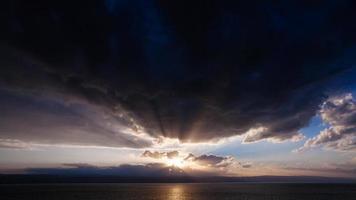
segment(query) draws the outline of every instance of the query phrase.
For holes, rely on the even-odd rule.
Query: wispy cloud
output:
[[[26,149],[31,147],[31,144],[26,143],[22,141],[14,139],[1,139],[0,137],[0,148],[4,148],[17,149]]]

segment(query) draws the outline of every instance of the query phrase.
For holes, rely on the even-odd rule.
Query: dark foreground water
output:
[[[252,184],[230,183],[205,183],[199,184],[195,183],[181,184],[136,184],[60,184],[38,185],[0,185],[0,200],[20,200],[24,199],[43,200],[138,200],[228,200],[232,199],[241,200],[356,200],[356,185],[348,184],[337,184],[333,185],[329,184]]]

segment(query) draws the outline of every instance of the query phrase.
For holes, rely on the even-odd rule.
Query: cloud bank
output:
[[[25,170],[26,174],[54,175],[62,175],[69,176],[67,175],[78,176],[89,176],[87,175],[93,176],[97,175],[106,176],[134,177],[142,177],[140,178],[149,177],[153,178],[158,177],[165,177],[184,176],[188,175],[181,170],[177,168],[168,167],[162,164],[156,163],[149,163],[151,164],[139,165],[131,165],[127,164],[118,166],[106,167],[99,167],[91,165],[85,164],[69,164],[71,165],[66,164],[61,167],[55,168],[30,168]]]

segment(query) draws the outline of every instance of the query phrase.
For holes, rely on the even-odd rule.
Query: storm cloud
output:
[[[10,139],[34,142],[142,148],[152,145],[152,138],[177,138],[183,142],[199,142],[246,134],[244,143],[266,140],[280,142],[289,140],[297,141],[303,138],[299,130],[308,125],[311,118],[317,114],[321,104],[336,91],[344,90],[346,85],[355,84],[354,53],[356,42],[354,32],[356,15],[353,1],[325,2],[306,4],[299,2],[288,4],[281,2],[266,2],[261,4],[218,1],[201,2],[181,1],[170,2],[162,1],[58,1],[50,2],[6,1],[1,3],[3,9],[1,43],[0,97],[1,102],[0,139]]]

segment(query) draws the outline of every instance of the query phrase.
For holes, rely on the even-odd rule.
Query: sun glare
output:
[[[173,166],[181,168],[184,167],[184,160],[179,158],[176,158],[172,159],[168,159],[166,162],[167,165],[169,166]]]

